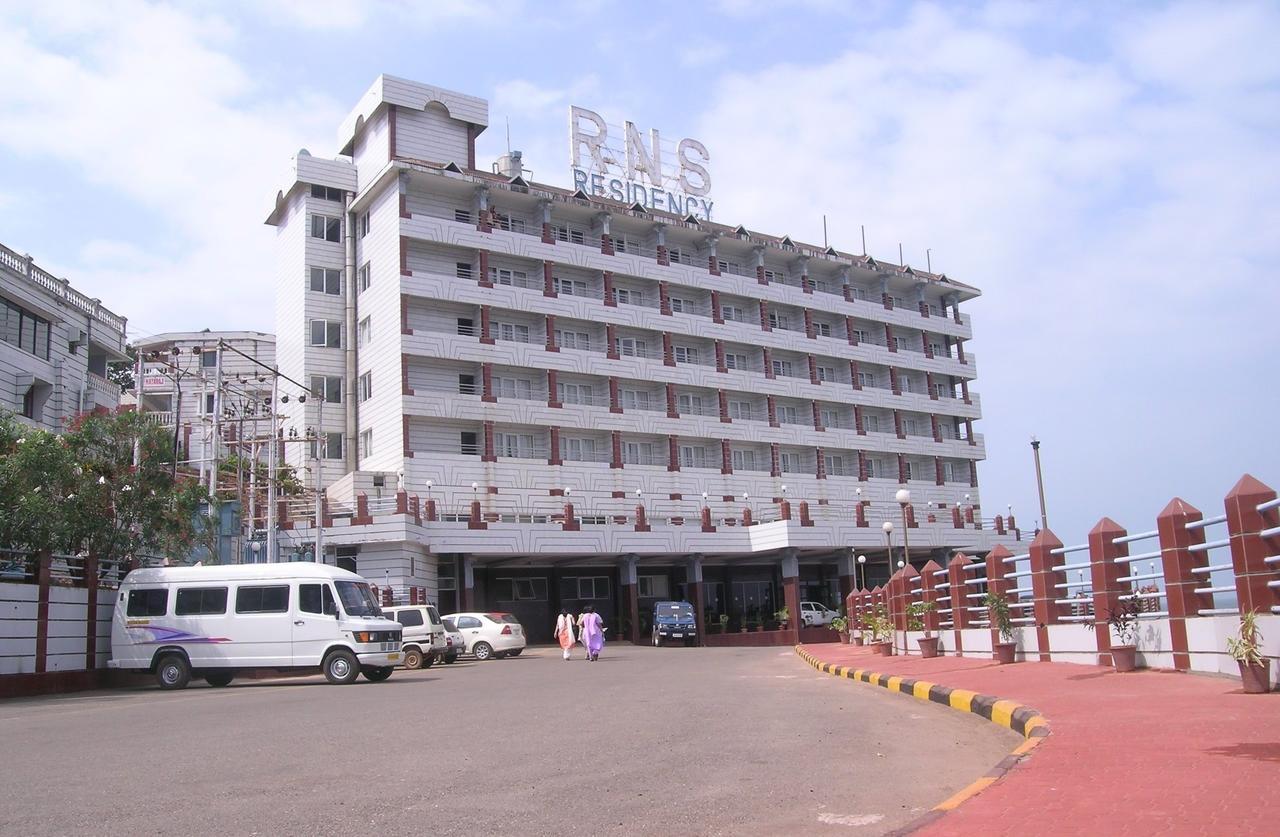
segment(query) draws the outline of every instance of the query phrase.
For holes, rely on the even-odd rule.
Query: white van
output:
[[[322,671],[331,684],[351,683],[361,674],[374,683],[389,678],[401,656],[402,626],[384,618],[367,582],[357,574],[320,563],[288,563],[191,567],[148,568],[131,571],[120,585],[114,611],[109,667],[122,670],[154,673],[162,689],[184,689],[194,673],[213,686],[229,685],[236,673],[251,670]]]
[[[406,669],[417,669],[430,666],[444,657],[447,651],[447,643],[444,625],[435,605],[410,605],[385,608],[384,617],[397,621],[402,626],[403,632],[402,640],[403,664]]]

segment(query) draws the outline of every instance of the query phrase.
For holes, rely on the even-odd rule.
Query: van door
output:
[[[234,659],[236,664],[246,667],[287,667],[292,665],[291,589],[289,584],[264,581],[239,585],[235,591],[235,639]]]
[[[334,596],[329,582],[300,582],[298,586],[297,606],[292,618],[292,637],[293,641],[292,666],[319,666],[326,650],[342,636]]]

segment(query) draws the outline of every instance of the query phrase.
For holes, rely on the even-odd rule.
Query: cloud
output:
[[[1087,55],[1045,46],[1034,37],[1054,10],[1005,5],[972,15],[925,4],[913,7],[901,22],[863,32],[855,44],[828,62],[779,64],[721,78],[698,134],[710,147],[718,220],[820,242],[825,212],[835,247],[856,252],[863,223],[874,255],[897,262],[900,241],[910,264],[922,266],[931,247],[933,267],[984,289],[985,298],[971,304],[990,463],[982,470],[989,505],[1035,496],[1025,441],[1034,431],[1044,438],[1051,504],[1080,533],[1104,514],[1155,514],[1173,493],[1203,491],[1216,502],[1243,469],[1277,467],[1276,447],[1253,444],[1271,432],[1261,416],[1277,407],[1277,396],[1257,386],[1260,359],[1275,350],[1269,312],[1280,302],[1280,288],[1265,280],[1280,254],[1274,230],[1280,227],[1279,66],[1267,44],[1280,33],[1273,7],[1179,6],[1125,15],[1099,24]]]

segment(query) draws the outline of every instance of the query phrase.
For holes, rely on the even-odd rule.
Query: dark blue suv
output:
[[[697,628],[694,610],[690,603],[682,601],[662,601],[654,604],[652,642],[655,647],[660,647],[664,641],[682,641],[687,646],[697,645]]]

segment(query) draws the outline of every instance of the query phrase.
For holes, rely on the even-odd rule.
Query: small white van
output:
[[[361,674],[374,683],[388,679],[401,657],[402,628],[398,623],[385,619],[366,581],[354,573],[324,564],[287,563],[190,567],[145,568],[131,571],[122,582],[115,602],[109,668],[155,674],[161,689],[184,689],[194,674],[214,686],[227,686],[237,673],[251,670],[322,671],[331,684],[350,684]]]
[[[385,617],[396,621],[402,626],[403,664],[406,669],[417,669],[430,666],[447,654],[447,643],[444,625],[435,605],[410,605],[408,606],[389,607],[383,610]]]

